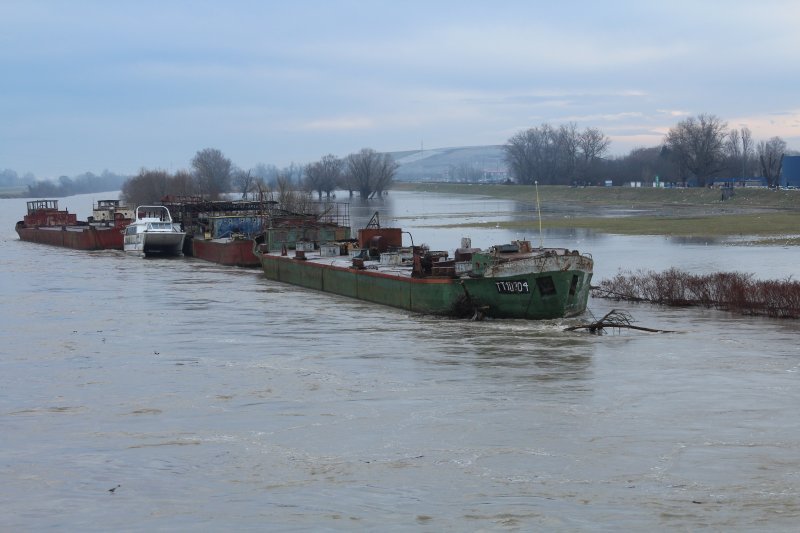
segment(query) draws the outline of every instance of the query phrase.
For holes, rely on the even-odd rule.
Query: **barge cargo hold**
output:
[[[366,228],[359,231],[358,246],[347,242],[331,243],[317,247],[310,243],[298,243],[293,255],[286,248],[278,253],[261,244],[254,250],[268,279],[403,309],[416,313],[463,317],[467,316],[512,319],[553,319],[580,315],[586,309],[594,261],[590,256],[559,248],[532,248],[529,241],[517,241],[483,250],[473,249],[466,238],[451,260],[446,252],[432,252],[421,247],[402,248],[402,231],[398,228]]]
[[[59,210],[57,200],[36,200],[27,202],[27,214],[22,221],[16,223],[15,228],[20,240],[81,250],[123,249],[123,228],[131,221],[121,212],[115,212],[109,202],[117,202],[117,207],[121,207],[117,201],[101,201],[95,208],[96,215],[100,210],[105,214],[102,218],[94,216],[87,221],[78,221],[76,215],[66,210]]]
[[[251,239],[235,237],[218,239],[206,239],[195,237],[191,241],[191,255],[196,258],[227,266],[233,266],[251,268],[256,268],[261,265],[257,258],[253,252],[253,242]]]
[[[173,220],[180,223],[187,232],[184,253],[196,258],[228,266],[259,268],[261,264],[253,252],[253,240],[261,236],[262,242],[280,250],[281,242],[305,240],[320,242],[350,238],[349,205],[335,202],[309,202],[303,206],[304,213],[291,212],[280,208],[278,202],[270,200],[229,200],[213,201],[190,197],[166,198],[164,205],[169,210]]]

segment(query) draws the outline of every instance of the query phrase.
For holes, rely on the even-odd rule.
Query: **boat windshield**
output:
[[[172,224],[168,222],[151,222],[153,223],[149,223],[149,228],[159,230],[171,230],[172,228]]]

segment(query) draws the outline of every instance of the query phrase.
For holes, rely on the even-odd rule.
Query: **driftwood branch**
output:
[[[655,333],[673,333],[674,331],[670,330],[656,329],[633,325],[634,320],[630,314],[626,311],[613,309],[599,320],[591,323],[572,326],[565,328],[565,331],[575,331],[581,329],[585,329],[594,334],[602,334],[606,328],[615,328],[619,329],[623,328],[636,330]]]

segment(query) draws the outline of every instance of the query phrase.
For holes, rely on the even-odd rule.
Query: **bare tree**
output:
[[[394,161],[393,157],[389,154],[384,153],[379,156],[375,170],[374,179],[372,183],[372,187],[373,191],[372,196],[381,196],[384,192],[390,188],[399,165]]]
[[[577,142],[581,157],[578,170],[581,178],[585,180],[591,173],[598,159],[604,155],[610,146],[611,140],[597,128],[588,128],[578,135]]]
[[[750,131],[747,127],[742,127],[741,130],[735,128],[730,130],[726,144],[726,150],[729,161],[729,168],[731,173],[743,177],[748,177],[752,175],[753,145],[752,135]]]
[[[221,193],[228,192],[230,189],[232,165],[230,159],[225,158],[221,151],[217,149],[207,148],[197,152],[191,163],[194,170],[194,175],[201,192],[213,200],[218,199]]]
[[[575,123],[571,122],[560,126],[558,132],[558,155],[559,162],[556,166],[559,170],[560,176],[563,180],[565,178],[571,182],[575,179],[578,166],[578,157],[580,136]]]
[[[757,150],[762,176],[767,179],[768,184],[770,187],[778,185],[781,172],[783,159],[786,148],[786,143],[781,138],[776,136],[766,141],[759,142]]]
[[[483,170],[474,163],[463,162],[458,165],[449,165],[448,172],[450,178],[460,182],[478,182],[484,175]]]
[[[714,115],[702,114],[697,117],[690,117],[680,122],[668,132],[665,141],[667,147],[680,166],[694,175],[697,179],[699,186],[705,186],[708,179],[724,168],[725,142],[727,135],[727,124]]]
[[[552,172],[556,158],[555,150],[556,140],[555,131],[547,124],[543,123],[541,127],[533,128],[517,133],[508,140],[504,148],[506,153],[506,161],[512,174],[519,184],[531,184],[538,182],[545,184],[556,183]]]
[[[248,193],[250,192],[254,185],[255,178],[252,174],[252,171],[245,171],[237,167],[231,173],[231,180],[232,184],[241,195],[243,199],[247,198]]]
[[[272,187],[277,187],[277,178],[279,171],[275,165],[266,165],[262,163],[258,163],[252,170],[252,174],[257,180],[260,179],[263,183]]]
[[[508,140],[505,146],[506,160],[512,175],[519,184],[530,184],[537,182],[544,184],[569,183],[574,181],[580,174],[585,173],[589,166],[607,150],[610,140],[598,129],[588,129],[580,133],[574,123],[563,125],[556,129],[546,123],[540,126],[517,133]]]
[[[332,154],[328,154],[319,161],[308,165],[305,170],[305,185],[308,190],[317,192],[320,200],[324,192],[328,198],[341,181],[344,162]]]
[[[290,182],[299,186],[302,182],[305,170],[305,166],[292,162],[287,166],[280,170],[280,175],[281,175]]]
[[[529,184],[534,182],[536,165],[533,145],[535,133],[535,129],[528,129],[528,130],[517,133],[510,138],[504,147],[506,163],[508,164],[510,172],[517,182],[521,184]]]
[[[180,197],[187,197],[196,195],[198,193],[197,189],[197,185],[191,173],[185,170],[179,170],[173,175],[169,181],[168,194]]]
[[[738,129],[734,128],[729,131],[727,140],[726,144],[726,148],[728,155],[738,160],[741,156],[740,141],[740,133]]]
[[[163,170],[155,170],[141,169],[138,175],[126,181],[122,187],[121,195],[124,200],[131,205],[159,204],[165,197],[185,197],[197,194],[194,179],[187,171],[178,171],[174,176]]]
[[[127,203],[133,206],[153,204],[160,202],[162,198],[168,194],[170,176],[165,170],[153,170],[141,169],[138,175],[125,182],[122,187],[121,196]]]
[[[345,159],[345,184],[349,190],[357,190],[362,198],[369,198],[388,189],[392,182],[398,166],[390,154],[381,154],[372,149],[364,148],[358,153],[348,155]]]
[[[18,183],[19,179],[17,172],[11,169],[0,170],[0,186],[10,186],[14,185]]]
[[[742,173],[742,177],[751,177],[753,172],[754,148],[754,141],[750,129],[746,127],[742,127],[740,131],[741,141]]]
[[[294,172],[294,166],[290,170],[288,167],[280,172],[276,180],[276,188],[278,207],[283,210],[293,213],[304,213],[308,212],[310,201],[309,195],[305,192],[295,188],[295,183],[292,179],[292,172]]]

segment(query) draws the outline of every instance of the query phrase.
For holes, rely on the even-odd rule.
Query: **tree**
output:
[[[599,160],[596,168],[600,170],[607,168],[607,174],[603,179],[616,179],[621,182],[640,181],[644,183],[654,183],[657,176],[660,182],[671,182],[677,174],[676,166],[672,158],[665,156],[661,146],[646,148],[633,148],[626,157],[612,158],[608,160]],[[602,161],[605,165],[599,165]]]
[[[292,169],[287,168],[279,174],[276,180],[276,186],[278,207],[285,211],[293,213],[305,213],[309,211],[310,198],[308,194],[302,191],[295,190],[291,173]]]
[[[535,182],[546,183],[552,183],[552,179],[548,174],[548,164],[550,148],[554,143],[554,137],[552,129],[549,125],[544,124],[539,128],[533,128],[517,133],[508,140],[504,148],[506,155],[506,161],[509,166],[509,170],[519,184],[531,184]]]
[[[16,171],[9,169],[5,169],[0,172],[0,186],[10,186],[18,184],[19,178]]]
[[[341,181],[344,162],[332,154],[328,154],[318,161],[308,165],[305,170],[305,185],[308,190],[317,192],[320,200],[324,192],[328,198]]]
[[[754,149],[754,141],[750,129],[746,127],[742,127],[740,131],[741,143],[742,171],[742,177],[747,177],[752,176],[753,171]]]
[[[163,170],[149,170],[142,168],[138,175],[130,179],[123,184],[121,195],[124,200],[131,206],[145,205],[155,204],[160,202],[162,198],[168,194],[168,182],[170,178],[169,174]]]
[[[479,182],[484,176],[484,171],[474,163],[463,162],[458,165],[449,165],[448,172],[451,180],[453,179],[459,182]]]
[[[263,184],[274,188],[277,184],[277,178],[279,171],[275,165],[266,165],[262,163],[258,163],[252,170],[252,173],[256,180]]]
[[[187,171],[181,170],[172,175],[163,170],[150,170],[142,168],[138,175],[126,181],[122,186],[121,196],[129,204],[133,206],[159,204],[167,197],[179,198],[192,196],[197,194],[194,177]]]
[[[198,194],[197,186],[192,174],[185,170],[178,170],[168,181],[168,194],[177,197],[187,197],[194,196]]]
[[[201,193],[206,195],[212,200],[218,199],[221,193],[228,192],[230,188],[232,164],[230,160],[224,157],[221,151],[217,149],[207,148],[197,152],[191,163],[193,169],[196,182]]]
[[[291,162],[289,166],[285,167],[279,171],[280,176],[281,175],[291,183],[296,184],[299,186],[302,182],[305,169],[304,165],[296,164],[298,163]]]
[[[587,172],[589,167],[607,150],[610,140],[597,129],[588,129],[580,133],[574,123],[560,126],[556,129],[545,123],[538,127],[519,132],[510,138],[504,148],[510,172],[519,184],[532,184],[536,182],[544,184],[568,184],[576,180],[579,174]]]
[[[769,187],[777,186],[779,181],[782,167],[783,158],[786,151],[786,143],[781,138],[776,136],[766,141],[761,141],[758,145],[757,149],[761,172],[763,177],[767,179]]]
[[[729,131],[727,141],[725,146],[728,159],[728,170],[732,176],[748,177],[752,176],[753,168],[753,143],[751,131],[746,127],[742,127],[741,130],[734,128]]]
[[[708,179],[724,168],[725,157],[725,141],[727,137],[727,124],[714,115],[706,114],[701,114],[696,117],[690,117],[680,122],[667,133],[665,143],[670,152],[680,167],[694,175],[697,179],[699,186],[705,186]]]
[[[591,175],[595,168],[597,162],[606,152],[610,146],[611,140],[597,128],[588,128],[578,135],[577,142],[581,157],[578,170],[580,177],[584,180]]]
[[[390,154],[380,154],[373,149],[365,148],[358,153],[348,155],[345,159],[345,180],[347,188],[351,191],[357,190],[362,198],[369,198],[375,195],[379,195],[390,187],[398,166]]]
[[[231,173],[231,180],[232,184],[241,195],[242,199],[247,198],[247,195],[254,186],[255,177],[252,175],[252,171],[245,171],[237,167]]]
[[[578,165],[579,139],[580,135],[577,129],[577,125],[572,122],[565,125],[559,125],[557,141],[557,156],[559,160],[555,167],[559,169],[559,175],[555,178],[565,178],[570,182],[574,181]]]

